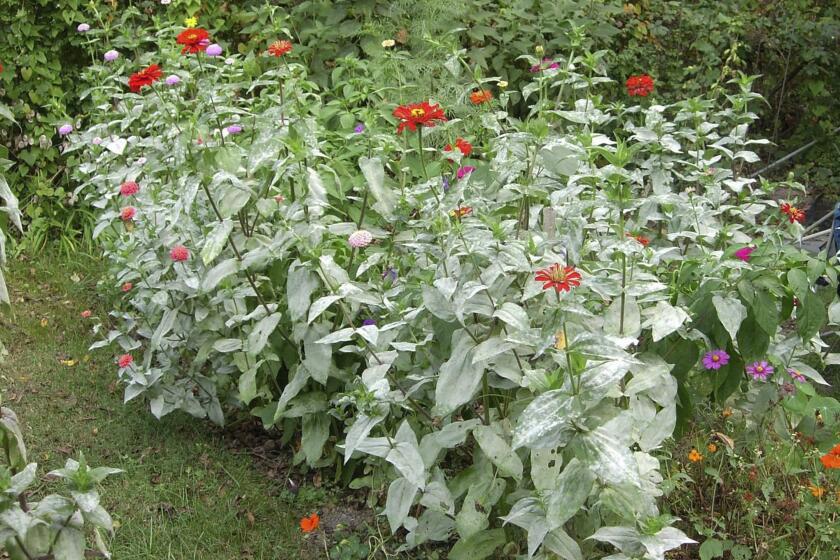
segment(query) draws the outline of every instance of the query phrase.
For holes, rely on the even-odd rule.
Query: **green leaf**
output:
[[[677,330],[689,317],[685,311],[671,305],[665,301],[660,301],[653,309],[649,311],[650,317],[642,326],[651,328],[653,341],[655,342],[660,340]]]
[[[711,538],[704,541],[699,548],[700,560],[711,560],[714,558],[722,557],[724,553],[724,549],[723,542],[713,538]]]
[[[544,546],[549,550],[564,560],[583,560],[583,556],[580,547],[575,540],[570,537],[563,529],[558,528],[549,532],[544,539]]]
[[[385,513],[393,534],[400,528],[407,517],[418,491],[418,487],[404,478],[397,478],[389,484],[385,508]]]
[[[296,322],[305,316],[309,309],[311,294],[321,285],[317,275],[301,264],[299,260],[295,260],[289,268],[286,286],[287,303],[291,321]]]
[[[438,379],[435,391],[435,405],[433,409],[434,414],[444,416],[448,415],[462,405],[470,402],[481,382],[484,371],[484,364],[473,363],[473,358],[476,347],[475,343],[462,329],[455,332],[453,336],[453,345],[449,359],[440,366]]]
[[[321,413],[304,416],[302,424],[301,449],[309,465],[314,465],[322,456],[324,446],[328,439],[330,434],[330,415]]]
[[[573,421],[579,418],[581,412],[579,407],[575,406],[575,397],[560,389],[547,392],[535,398],[521,414],[513,434],[513,450],[521,447],[538,448],[550,448],[566,445],[576,431],[573,425]]]
[[[479,426],[474,428],[472,433],[481,449],[503,476],[510,476],[518,480],[522,479],[523,469],[523,465],[517,454],[513,451],[508,443],[503,439],[489,426]]]
[[[201,283],[201,290],[204,292],[212,292],[220,282],[229,276],[235,273],[239,270],[239,264],[238,260],[232,258],[221,262],[207,272]]]
[[[551,528],[560,527],[575,515],[584,505],[591,491],[596,478],[594,473],[575,457],[571,459],[556,481],[554,489],[549,490],[544,494],[547,498],[547,518]]]
[[[228,218],[218,223],[206,238],[204,245],[201,251],[201,257],[205,265],[209,265],[221,252],[226,244],[229,237],[233,229],[233,224],[232,220]]]
[[[733,341],[737,339],[737,333],[742,323],[747,316],[747,311],[745,306],[737,298],[729,297],[713,296],[713,304],[716,310],[718,318],[723,326],[729,334]]]
[[[827,320],[827,311],[825,306],[819,296],[809,291],[800,300],[800,305],[796,311],[797,331],[804,343],[808,343],[820,330]]]
[[[261,353],[267,342],[269,337],[275,330],[281,318],[281,313],[273,313],[261,319],[252,329],[248,337],[247,342],[244,347],[248,355],[254,357]]]
[[[359,160],[359,164],[362,172],[367,182],[367,186],[375,201],[372,208],[385,218],[390,219],[393,215],[393,211],[397,198],[396,193],[386,188],[384,184],[385,176],[383,163],[381,159],[377,157],[370,158],[362,156]]]
[[[476,533],[465,539],[459,540],[452,549],[449,554],[449,560],[482,560],[492,556],[497,548],[506,544],[507,540],[503,529],[493,529]]]

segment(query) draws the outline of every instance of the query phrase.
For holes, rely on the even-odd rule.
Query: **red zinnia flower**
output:
[[[129,206],[121,210],[120,216],[123,221],[129,221],[133,220],[133,219],[136,214],[136,208]]]
[[[120,368],[125,368],[133,363],[133,357],[129,354],[122,354],[118,359],[118,364]]]
[[[644,247],[648,246],[651,240],[641,235],[635,235],[629,232],[625,234],[627,237],[635,239],[638,242]]]
[[[654,87],[654,80],[648,74],[644,74],[640,75],[632,75],[627,79],[626,84],[627,92],[629,96],[641,96],[645,97],[653,91]]]
[[[132,181],[128,181],[121,184],[120,189],[120,194],[125,197],[131,196],[135,194],[140,190],[139,186],[136,182]]]
[[[449,152],[455,149],[459,150],[464,157],[468,157],[473,151],[473,146],[467,141],[462,138],[456,138],[454,149],[451,144],[447,144],[444,148],[444,152]]]
[[[133,284],[130,282],[125,282],[121,287],[122,291],[127,293],[128,292],[133,288]]]
[[[146,86],[150,86],[161,78],[162,74],[160,67],[156,64],[153,64],[148,67],[133,74],[129,77],[128,84],[132,92],[136,93]]]
[[[790,223],[798,222],[799,223],[803,223],[805,219],[805,212],[802,210],[790,205],[789,203],[783,203],[780,208],[780,210],[783,214],[787,215]]]
[[[401,133],[406,127],[413,132],[417,130],[417,126],[434,127],[437,121],[445,122],[447,120],[443,110],[438,104],[431,104],[425,101],[423,102],[398,106],[394,111],[393,115],[402,121],[398,124],[397,133]]]
[[[177,36],[176,43],[184,45],[181,52],[183,54],[197,53],[203,51],[209,43],[209,34],[206,30],[199,28],[190,28],[182,32]]]
[[[840,469],[840,444],[837,444],[826,454],[820,458],[820,460],[824,467],[828,469]]]
[[[81,317],[83,318],[87,318],[91,317],[92,313],[90,310],[85,310],[81,312]]]
[[[287,40],[279,40],[273,42],[268,49],[268,53],[273,56],[278,57],[282,56],[292,51],[293,46],[291,42]]]
[[[177,245],[170,250],[170,256],[173,261],[178,262],[182,262],[188,260],[190,256],[190,252],[185,246],[181,245]]]
[[[535,278],[538,282],[543,282],[543,290],[554,288],[558,294],[561,291],[570,291],[572,287],[580,286],[581,276],[572,265],[564,267],[556,263],[545,269],[537,270]]]
[[[470,95],[470,100],[473,104],[477,105],[491,101],[493,97],[492,93],[488,90],[482,90],[474,90]]]
[[[300,521],[300,527],[303,532],[308,533],[315,531],[318,527],[320,523],[320,518],[317,513],[313,513],[311,516],[302,518]]]

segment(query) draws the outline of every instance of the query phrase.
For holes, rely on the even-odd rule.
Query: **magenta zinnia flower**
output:
[[[140,189],[139,185],[133,181],[127,181],[120,185],[120,195],[126,197],[134,195],[138,193]]]
[[[746,371],[756,380],[760,379],[763,381],[767,379],[769,375],[774,374],[774,367],[763,360],[761,361],[757,361],[746,367]]]
[[[362,248],[366,247],[372,243],[373,237],[371,233],[365,230],[357,230],[351,234],[348,238],[348,242],[351,247],[356,248]]]
[[[125,368],[129,366],[133,363],[133,358],[131,354],[122,354],[118,359],[118,364],[120,368]]]
[[[170,256],[173,261],[178,262],[182,262],[188,260],[190,256],[190,252],[189,249],[182,245],[177,245],[170,250]]]
[[[788,368],[787,371],[791,378],[798,383],[802,383],[806,381],[805,376],[796,370],[792,368]]]
[[[457,171],[457,177],[459,180],[462,179],[469,174],[473,172],[476,168],[473,166],[462,166],[464,167],[460,167]]]
[[[704,367],[708,370],[717,370],[729,363],[730,356],[724,350],[718,349],[709,352],[705,354],[702,360]]]
[[[744,247],[734,252],[735,257],[745,262],[749,261],[751,255],[755,248],[751,247]]]

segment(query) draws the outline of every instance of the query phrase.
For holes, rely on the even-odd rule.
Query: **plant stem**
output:
[[[621,287],[622,289],[620,297],[620,316],[619,333],[622,337],[624,334],[625,313],[626,295],[626,285],[627,277],[626,256],[623,252],[621,255],[622,263],[622,282]]]
[[[422,126],[417,126],[418,138],[418,148],[421,165],[423,172],[425,178],[428,183],[429,177],[426,167],[423,153]],[[432,187],[432,192],[439,206],[441,201],[436,189]]]

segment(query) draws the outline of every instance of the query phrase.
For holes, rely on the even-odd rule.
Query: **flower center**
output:
[[[567,276],[565,270],[561,268],[557,268],[557,269],[551,272],[551,277],[553,281],[558,282],[564,282]]]
[[[415,118],[424,116],[426,113],[424,109],[420,108],[413,108],[415,109],[411,109],[410,113],[412,117],[416,117]]]
[[[718,355],[713,355],[712,357],[712,361],[716,362],[720,361],[720,356]]]
[[[764,371],[764,367],[762,366],[757,366],[756,368],[756,372],[761,373]]]

